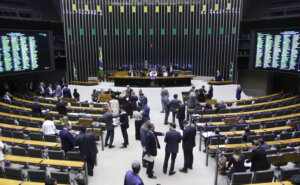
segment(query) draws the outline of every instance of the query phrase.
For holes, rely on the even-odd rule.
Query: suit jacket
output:
[[[143,181],[142,180],[139,175],[136,174],[132,171],[127,171],[126,176],[125,174],[124,185],[144,185]]]
[[[74,151],[74,139],[72,135],[68,130],[64,129],[62,129],[59,133],[59,134],[61,141],[61,146],[62,150],[67,151]]]
[[[270,165],[268,161],[267,161],[265,149],[261,147],[257,147],[256,149],[252,150],[252,154],[249,160],[247,160],[252,162],[251,169],[251,171],[253,171],[266,170],[270,168]]]
[[[177,114],[177,118],[182,121],[183,120],[185,119],[185,105],[181,104],[183,105],[179,106],[179,109]]]
[[[146,154],[153,156],[156,156],[157,154],[157,148],[161,148],[160,147],[159,141],[157,137],[158,135],[162,135],[162,133],[158,132],[154,132],[148,131],[146,135],[145,140]]]
[[[38,103],[33,103],[31,107],[32,108],[32,112],[42,114],[42,109],[40,104]]]
[[[38,86],[37,91],[36,92],[37,96],[44,96],[45,92],[45,90],[42,86]],[[43,92],[43,90],[44,90],[44,91]]]
[[[144,121],[146,119],[150,119],[149,113],[150,115],[150,109],[148,105],[147,105],[143,108],[143,112],[144,112],[142,116],[142,120]]]
[[[59,84],[56,88],[55,92],[55,96],[59,98],[62,96],[62,89],[60,85]]]
[[[113,118],[118,117],[119,117],[119,115],[113,116],[112,114],[106,113],[105,113],[102,118],[104,123],[106,123],[106,129],[108,130],[112,130],[114,129],[113,122]]]
[[[170,111],[170,102],[168,97],[166,96],[164,96],[162,100],[165,112],[166,111]]]
[[[136,76],[136,73],[134,72],[128,72],[128,76]]]
[[[171,130],[166,133],[164,141],[166,142],[166,146],[165,148],[166,152],[174,153],[178,153],[179,144],[181,141],[181,135],[178,131],[174,130]]]
[[[196,128],[193,126],[188,126],[184,129],[183,133],[182,138],[183,143],[182,144],[183,150],[192,150],[196,145],[195,140],[196,132]]]
[[[98,152],[98,150],[96,144],[96,136],[92,133],[83,133],[85,134],[81,134],[75,138],[75,146],[79,146],[80,154],[83,159],[85,159],[85,157],[89,158],[90,157],[94,158]]]
[[[141,145],[144,146],[145,146],[146,142],[145,137],[146,139],[146,135],[149,131],[148,126],[144,124],[140,127],[140,133]]]
[[[196,95],[194,91],[191,91],[188,98],[187,103],[188,104],[188,108],[195,108],[196,106],[196,101],[197,101],[196,99]]]
[[[63,90],[63,97],[66,98],[72,98],[71,92],[69,88],[65,87]]]
[[[53,94],[50,93],[52,92],[52,89],[51,89],[48,87],[48,88],[46,88],[46,90],[45,90],[45,95],[46,97],[52,97]],[[50,91],[51,90],[51,91]]]
[[[179,100],[177,99],[172,99],[170,103],[170,111],[173,112],[178,112],[179,109],[179,105],[178,104]]]
[[[243,88],[240,88],[236,90],[236,98],[239,99],[241,98],[241,94],[243,90],[241,89]]]
[[[138,107],[137,106],[137,103],[136,103],[138,100],[137,96],[130,96],[131,107],[134,108]]]
[[[58,102],[56,105],[57,110],[59,114],[66,115],[67,115],[67,110],[66,105],[62,102]]]
[[[165,88],[162,89],[160,94],[162,98],[168,93],[168,90]]]
[[[122,123],[121,127],[124,128],[129,128],[128,117],[127,113],[122,113],[120,116],[120,123]]]
[[[215,81],[222,81],[222,75],[221,74],[217,74],[215,77]]]
[[[208,91],[207,99],[208,97],[208,99],[212,99],[213,95],[213,88],[210,88]]]

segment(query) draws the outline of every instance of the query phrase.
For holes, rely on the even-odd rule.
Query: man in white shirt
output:
[[[53,121],[53,119],[50,115],[48,116],[47,116],[45,121],[42,126],[42,128],[44,135],[55,135],[56,133],[56,129],[55,125]]]

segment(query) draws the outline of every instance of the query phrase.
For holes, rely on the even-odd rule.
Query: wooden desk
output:
[[[3,178],[0,178],[0,185],[19,185],[23,182],[22,181],[16,180],[7,179]]]
[[[289,181],[282,181],[281,183],[279,182],[275,182],[261,183],[247,184],[250,185],[294,185]]]
[[[76,161],[59,160],[46,159],[40,163],[42,165],[49,166],[64,167],[70,168],[71,166],[71,168],[84,169],[84,162]]]
[[[283,94],[283,92],[278,92],[280,93],[276,93],[264,96],[257,97],[248,99],[235,100],[229,101],[224,101],[224,103],[232,103],[236,102],[249,101],[254,101],[260,99],[268,98],[277,96]]]
[[[40,128],[28,127],[25,128],[26,131],[35,132],[42,132],[44,131]]]
[[[13,130],[21,130],[25,128],[26,127],[14,125],[8,124],[0,123],[0,127],[3,128],[5,128]]]
[[[223,145],[219,145],[219,147],[216,145],[212,145],[208,146],[208,148],[211,152],[212,151],[219,149],[233,149],[237,147],[243,148],[247,148],[247,145],[245,144],[227,144]]]
[[[59,145],[61,143],[49,142],[39,141],[29,140],[25,140],[24,144],[23,142],[24,145],[33,146],[41,147],[45,148],[45,147],[49,148],[47,147],[54,148],[60,148]]]
[[[233,81],[219,81],[211,80],[207,80],[207,83],[211,85],[222,85],[233,84]]]
[[[288,126],[283,126],[281,127],[268,128],[262,129],[266,132],[280,131],[291,130],[292,130],[292,127]]]
[[[11,143],[22,144],[26,141],[22,139],[17,139],[13,138],[5,137],[0,136],[0,140],[5,143]]]
[[[282,164],[290,162],[298,162],[300,159],[300,153],[290,152],[286,153],[284,153],[269,155],[267,155],[267,158],[270,163],[274,165],[277,164]]]
[[[44,160],[41,158],[26,157],[22,156],[8,155],[7,154],[4,158],[4,161],[9,162],[19,163],[24,164],[31,164],[38,165]]]

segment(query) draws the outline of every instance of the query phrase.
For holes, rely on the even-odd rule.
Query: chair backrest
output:
[[[219,145],[217,144],[221,145],[225,144],[225,142],[226,138],[221,136],[219,137],[221,138],[211,138],[210,141],[210,145]]]
[[[279,137],[280,140],[291,139],[292,137],[292,132],[288,133],[281,133]]]
[[[243,151],[242,154],[242,156],[243,154],[246,159],[250,159],[252,155],[252,152],[250,151]]]
[[[280,151],[280,153],[293,152],[295,151],[295,148],[281,148]]]
[[[243,142],[243,137],[241,136],[238,136],[234,137],[228,137],[227,142],[227,144],[238,144]]]
[[[68,184],[70,184],[70,177],[68,172],[51,172],[51,177],[57,180],[57,183]]]
[[[12,137],[12,132],[9,130],[7,130],[1,129],[1,133],[3,137]]]
[[[57,138],[56,135],[44,135],[44,140],[50,142],[57,142]]]
[[[249,126],[250,130],[259,129],[260,129],[261,125],[260,123],[253,123],[249,124]]]
[[[257,140],[263,136],[257,135],[251,135],[247,137],[247,142],[252,142],[253,140]]]
[[[12,155],[25,156],[26,152],[25,148],[19,147],[12,147],[11,149]]]
[[[64,151],[60,150],[62,151],[50,150],[48,150],[48,153],[49,159],[64,159]]]
[[[206,132],[212,131],[212,132],[218,127],[216,126],[206,126],[204,130]]]
[[[294,135],[293,138],[300,138],[300,131],[296,131],[295,133],[294,131]]]
[[[273,180],[274,175],[274,171],[270,170],[264,170],[262,171],[256,171],[254,174],[253,180],[252,183],[259,183],[272,182]]]
[[[280,180],[283,181],[290,180],[292,176],[300,173],[300,168],[294,168],[292,169],[281,169],[281,176]]]
[[[18,123],[19,121],[19,126],[23,126],[28,127],[28,123],[27,120],[19,120]]]
[[[66,153],[66,157],[68,160],[77,161],[82,161],[82,157],[80,156],[80,152],[72,152],[70,151]]]
[[[28,154],[28,156],[33,157],[39,158],[43,158],[43,154],[41,149],[32,148],[28,148],[27,150]]]
[[[15,121],[14,119],[10,118],[5,118],[4,121],[4,123],[9,124],[10,124],[14,125]]]
[[[46,171],[44,170],[28,170],[28,176],[30,180],[30,181],[37,182],[45,182],[46,178]]]
[[[269,149],[265,150],[267,155],[276,154],[277,154],[277,149]]]
[[[4,174],[6,178],[18,180],[23,180],[22,169],[13,168],[9,167],[5,167],[5,171]]]
[[[218,129],[221,131],[219,132],[223,132],[230,131],[231,127],[230,125],[221,125],[223,126],[219,126]]]
[[[25,137],[23,132],[17,131],[13,131],[12,134],[13,138],[24,139]]]
[[[276,122],[272,121],[268,122],[265,123],[265,128],[271,128],[276,127]]]
[[[241,172],[237,173],[233,173],[232,176],[231,185],[237,185],[246,184],[250,184],[252,179],[252,173],[250,172]]]
[[[40,128],[40,125],[36,122],[30,121],[28,124],[29,127]]]
[[[43,135],[40,133],[29,133],[29,137],[31,141],[32,140],[43,141],[44,139],[43,140]]]
[[[245,125],[237,125],[236,127],[236,131],[246,130],[244,129],[249,125],[243,124]]]
[[[64,126],[63,124],[55,124],[56,129],[61,130],[65,127]]]
[[[264,134],[266,135],[262,135],[262,137],[264,140],[265,141],[274,141],[275,137],[275,135],[273,134]]]

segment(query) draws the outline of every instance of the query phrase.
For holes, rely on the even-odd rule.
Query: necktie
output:
[[[156,148],[158,148],[158,143],[156,139],[154,132],[153,135],[155,139],[156,144]]]

